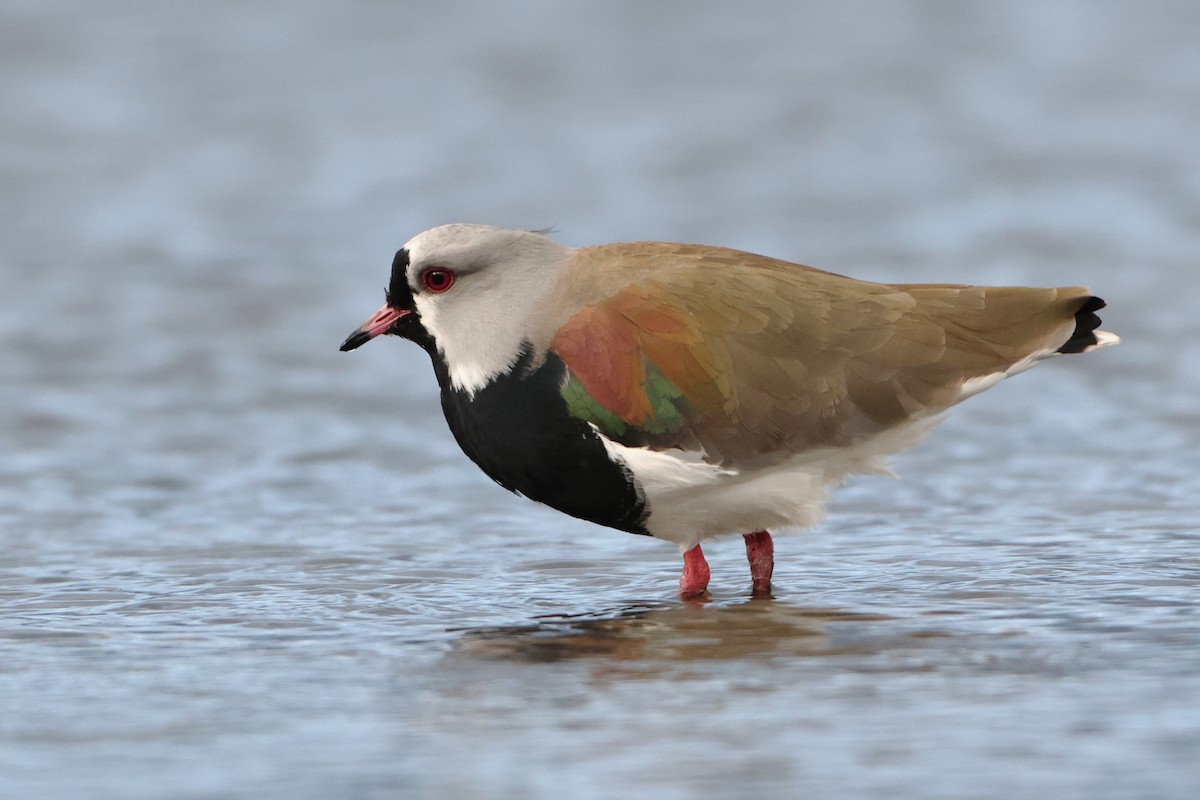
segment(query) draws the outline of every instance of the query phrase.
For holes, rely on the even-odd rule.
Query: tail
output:
[[[1097,296],[1085,297],[1082,305],[1075,313],[1076,326],[1071,336],[1056,352],[1062,354],[1084,353],[1094,349],[1119,343],[1120,339],[1117,335],[1110,332],[1098,330],[1101,321],[1096,312],[1106,306],[1106,302]]]

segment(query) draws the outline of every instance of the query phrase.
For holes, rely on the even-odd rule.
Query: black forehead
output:
[[[391,281],[393,284],[397,282],[406,280],[406,271],[410,263],[410,256],[409,251],[405,248],[401,248],[396,253],[393,260],[391,270]]]
[[[402,248],[396,252],[392,263],[390,280],[387,292],[387,305],[397,308],[413,308],[414,304],[412,292],[407,280],[407,269],[410,263],[410,254],[406,248]]]

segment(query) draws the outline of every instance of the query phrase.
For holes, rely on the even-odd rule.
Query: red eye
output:
[[[450,270],[442,268],[431,268],[424,271],[421,275],[422,282],[426,289],[432,292],[437,293],[445,292],[454,284],[456,276],[454,272]]]

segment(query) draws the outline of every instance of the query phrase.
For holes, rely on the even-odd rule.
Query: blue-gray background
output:
[[[14,798],[422,797],[587,798],[855,797],[1182,798],[1200,795],[1200,439],[1197,290],[1200,282],[1200,10],[1194,2],[502,3],[289,3],[7,0],[0,18],[0,795]],[[1126,338],[1121,347],[1041,367],[968,403],[898,466],[905,481],[854,480],[818,531],[778,541],[777,601],[749,603],[740,542],[712,547],[714,602],[691,608],[672,599],[679,557],[671,546],[590,527],[503,493],[464,460],[441,423],[432,374],[418,349],[389,339],[347,357],[336,345],[380,304],[391,253],[414,232],[450,220],[557,229],[567,245],[653,237],[742,247],[870,279],[1090,285],[1111,302],[1105,325]]]

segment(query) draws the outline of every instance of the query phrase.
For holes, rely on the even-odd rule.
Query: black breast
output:
[[[439,354],[431,352],[442,390],[442,405],[450,428],[463,450],[486,474],[502,486],[578,518],[625,531],[645,534],[646,503],[627,469],[610,458],[598,433],[587,423],[569,415],[561,392],[566,366],[553,353],[536,369],[530,369],[531,355],[527,350],[509,373],[500,376],[472,396],[452,387]]]

